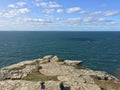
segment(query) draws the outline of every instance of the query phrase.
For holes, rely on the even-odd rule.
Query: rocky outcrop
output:
[[[120,84],[119,80],[115,77],[105,72],[101,71],[96,71],[86,68],[81,68],[83,62],[79,60],[64,60],[52,55],[49,55],[42,58],[37,59],[28,61],[21,62],[17,64],[16,64],[6,67],[0,69],[0,90],[120,90]]]
[[[0,84],[0,90],[45,90],[43,89],[48,90],[62,90],[60,88],[61,82],[57,81],[46,81],[45,83],[40,81],[38,82],[27,81],[17,80],[15,81],[9,80],[5,81],[1,81]]]
[[[83,62],[82,61],[70,60],[65,60],[64,63],[68,65],[73,65],[73,66],[77,65],[78,66],[82,65]]]

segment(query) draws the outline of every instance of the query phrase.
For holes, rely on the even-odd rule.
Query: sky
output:
[[[0,0],[0,31],[120,31],[120,0]]]

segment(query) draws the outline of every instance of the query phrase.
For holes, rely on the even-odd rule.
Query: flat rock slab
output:
[[[65,60],[64,63],[70,65],[74,65],[72,66],[77,65],[79,66],[82,65],[83,61],[77,60]]]
[[[42,69],[39,70],[40,72],[41,73],[48,76],[57,76],[60,75],[58,76],[64,75],[68,75],[72,73],[74,68],[69,66],[63,65],[61,65],[56,62],[50,62],[52,63],[42,64],[41,63]]]

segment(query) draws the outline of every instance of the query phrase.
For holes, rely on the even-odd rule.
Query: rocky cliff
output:
[[[79,60],[63,60],[57,57],[58,56],[49,55],[42,58],[29,61],[19,62],[21,63],[16,64],[6,67],[0,69],[0,90],[120,90],[120,81],[115,77],[105,72],[101,71],[96,71],[83,67],[82,64],[83,62]]]

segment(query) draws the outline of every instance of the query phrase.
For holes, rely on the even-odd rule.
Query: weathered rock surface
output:
[[[83,62],[78,60],[63,60],[57,57],[58,56],[49,55],[42,58],[33,60],[34,61],[26,61],[6,67],[0,69],[0,90],[120,90],[120,84],[119,80],[115,77],[105,72],[101,71],[96,71],[89,69],[83,69],[82,70],[81,65]]]
[[[78,66],[82,65],[83,62],[82,61],[70,60],[65,60],[64,63],[68,65],[74,65],[72,66],[76,65]]]
[[[45,89],[44,88],[46,89],[44,90],[61,90],[60,87],[61,82],[57,81],[46,81],[45,84],[44,82],[42,87],[41,85],[42,82],[41,81],[37,82],[27,81],[18,80],[12,81],[13,80],[8,80],[6,81],[1,81],[0,84],[0,90],[43,90],[41,88]]]

